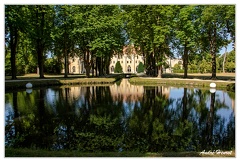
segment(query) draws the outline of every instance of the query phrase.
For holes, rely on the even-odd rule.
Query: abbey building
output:
[[[110,73],[114,73],[114,70],[117,62],[119,61],[122,68],[123,73],[137,73],[140,62],[143,64],[144,64],[144,56],[141,54],[137,53],[135,49],[133,48],[129,48],[129,46],[125,47],[124,46],[122,53],[121,53],[117,55],[113,55],[110,61],[109,70]],[[84,66],[84,61],[79,57],[76,56],[74,57],[69,58],[69,74],[83,74],[86,72]],[[166,61],[169,66],[168,68],[164,69],[164,72],[167,73],[171,73],[172,71],[172,66],[173,68],[175,64],[182,64],[182,63],[181,59],[174,59],[168,58]],[[62,72],[64,73],[64,68]]]

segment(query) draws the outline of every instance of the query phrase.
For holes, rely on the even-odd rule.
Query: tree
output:
[[[119,60],[118,62],[117,60],[117,62],[114,69],[114,73],[122,73],[123,71],[122,72],[122,67]]]
[[[6,5],[5,8],[5,36],[6,44],[8,44],[4,47],[6,48],[10,47],[11,54],[10,58],[11,64],[11,69],[12,79],[17,79],[16,74],[16,59],[17,49],[20,37],[20,32],[23,32],[24,28],[24,14],[25,6],[17,5]],[[4,54],[7,55],[7,54],[8,53]]]
[[[129,39],[133,42],[134,46],[139,47],[143,55],[146,59],[144,63],[146,66],[146,70],[149,75],[161,77],[162,75],[162,67],[165,63],[166,56],[172,55],[171,48],[169,47],[172,40],[173,30],[173,26],[171,22],[175,16],[177,11],[176,6],[150,5],[143,5],[139,6],[123,6],[124,11],[126,19],[126,28],[128,33]],[[158,75],[157,73],[158,70]]]
[[[226,63],[225,68],[226,66],[226,71],[229,72],[235,72],[235,66],[236,68],[235,61],[235,50],[230,51],[232,52],[227,53]]]
[[[73,15],[74,11],[74,7],[69,5],[56,5],[58,6],[54,6],[54,13],[55,11],[54,20],[54,28],[51,34],[51,36],[53,39],[54,48],[53,50],[54,56],[56,56],[59,63],[59,67],[60,65],[61,67],[62,59],[64,59],[64,78],[68,77],[69,69],[68,63],[69,61],[69,57],[71,56],[75,56],[77,52],[76,49],[74,52],[74,47],[76,43],[73,39],[72,31],[75,27],[73,21],[74,23]]]
[[[226,45],[226,42],[228,42],[227,37],[228,35],[226,15],[228,8],[228,6],[218,5],[209,5],[207,6],[201,6],[202,11],[201,22],[201,43],[204,51],[208,51],[211,55],[212,73],[211,79],[216,79],[216,55],[219,50],[224,46]],[[234,17],[230,15],[232,23],[231,24],[235,22]],[[232,29],[231,32],[234,36]]]
[[[178,16],[174,21],[174,25],[176,29],[175,31],[176,37],[178,41],[178,46],[179,52],[183,51],[183,56],[182,54],[184,73],[184,78],[187,78],[188,64],[188,58],[189,52],[194,52],[196,47],[196,45],[198,38],[198,34],[197,26],[198,28],[197,22],[199,21],[198,18],[195,6],[192,5],[188,6],[182,6],[180,9]]]
[[[83,6],[73,6],[73,10],[76,12],[72,15],[74,20],[74,28],[72,31],[77,46],[80,52],[79,54],[84,61],[84,66],[86,70],[86,76],[90,78],[90,69],[94,75],[94,70],[99,71],[99,75],[103,75],[103,73],[108,73],[110,59],[113,53],[117,53],[122,48],[123,44],[123,38],[121,33],[122,31],[121,29],[123,24],[121,19],[119,6],[114,5],[87,5]]]
[[[28,35],[31,40],[32,43],[35,48],[35,53],[37,54],[38,66],[38,70],[39,76],[40,78],[44,78],[44,63],[47,51],[50,50],[52,43],[51,33],[53,25],[53,17],[54,13],[53,10],[53,6],[49,5],[31,5],[33,6],[28,6],[29,12],[28,19],[27,23],[28,23],[26,27],[28,31]]]
[[[144,66],[142,62],[140,62],[137,69],[137,73],[145,72],[144,71]]]

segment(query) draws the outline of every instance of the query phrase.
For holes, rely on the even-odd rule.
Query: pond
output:
[[[214,150],[218,149],[223,150],[231,150],[235,148],[235,93],[218,90],[214,93],[210,93],[209,89],[205,89],[162,86],[141,86],[131,85],[126,78],[120,82],[109,86],[87,86],[51,87],[34,89],[29,91],[22,90],[7,92],[5,94],[5,147],[38,149],[57,150],[78,150],[84,152],[103,152],[107,151],[111,152],[128,151],[155,152],[166,151],[193,151]]]

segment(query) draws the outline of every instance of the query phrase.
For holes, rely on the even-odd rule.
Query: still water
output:
[[[210,93],[209,89],[186,88],[182,88],[163,86],[141,86],[131,85],[127,79],[123,79],[120,83],[108,86],[82,86],[60,87],[51,87],[31,90],[33,92],[19,91],[5,92],[5,147],[59,150],[65,149],[91,152],[102,151],[139,151],[144,152],[175,151],[193,151],[214,150],[218,149],[225,150],[232,150],[235,146],[235,93],[218,90],[214,93]]]

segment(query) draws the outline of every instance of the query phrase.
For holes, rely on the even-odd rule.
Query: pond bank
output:
[[[230,91],[235,91],[235,81],[231,81],[215,80],[210,80],[194,79],[190,79],[172,78],[166,78],[140,77],[133,77],[129,80],[131,84],[138,85],[160,85],[158,84],[166,85],[181,86],[200,87],[209,87],[210,83],[214,82],[215,84],[216,82],[216,88],[220,89],[224,89]]]
[[[117,74],[113,75],[110,75],[105,77],[91,78],[84,78],[82,77],[78,78],[74,77],[64,78],[61,77],[57,78],[50,78],[40,79],[36,78],[30,79],[32,78],[13,80],[5,80],[5,90],[22,89],[20,88],[25,89],[28,82],[32,83],[33,87],[55,86],[68,85],[88,85],[103,84],[101,85],[108,84],[112,84],[125,76],[121,74]],[[170,78],[166,78],[146,77],[140,77],[142,76],[137,77],[135,75],[129,79],[130,83],[136,85],[160,85],[158,84],[166,85],[181,86],[202,87],[209,87],[209,83],[215,82],[217,86],[216,88],[235,92],[235,81],[214,80],[194,79]]]
[[[112,84],[118,79],[116,78],[61,78],[57,79],[35,79],[17,80],[6,80],[5,83],[5,90],[17,89],[26,88],[26,84],[28,83],[32,83],[33,87],[33,88],[38,87],[48,86],[52,86],[59,85],[57,86],[66,85],[76,85],[74,84],[83,85],[102,84]]]

